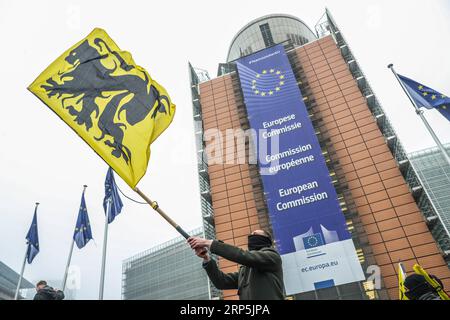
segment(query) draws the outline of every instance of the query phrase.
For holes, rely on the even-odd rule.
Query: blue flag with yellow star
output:
[[[31,264],[34,258],[39,252],[39,241],[38,237],[37,218],[37,208],[36,206],[33,218],[32,223],[26,236],[27,244],[28,244],[27,251],[27,255],[26,255],[28,264]]]
[[[82,248],[93,238],[86,205],[85,201],[84,192],[83,192],[78,216],[73,238],[78,248]]]
[[[246,64],[241,61],[236,62],[239,72],[239,77],[246,105],[257,105],[260,112],[271,111],[274,105],[284,105],[288,99],[298,99],[298,85],[293,72],[285,72],[290,66],[285,62],[274,65],[273,61],[270,57],[281,52],[282,47],[276,47],[274,53],[269,57],[262,59],[255,59]]]
[[[428,109],[436,109],[445,117],[450,121],[450,98],[445,95],[440,93],[435,90],[413,80],[399,74],[398,75],[402,82],[415,102],[419,107],[424,107]]]
[[[108,170],[107,175],[105,181],[105,195],[103,203],[104,210],[108,218],[108,223],[111,223],[115,218],[121,211],[123,204],[119,195],[112,168],[110,167]],[[108,208],[108,200],[110,202],[109,211]]]

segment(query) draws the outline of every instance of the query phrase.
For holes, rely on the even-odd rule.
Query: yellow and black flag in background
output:
[[[405,279],[407,276],[406,272],[402,263],[398,263],[398,274],[399,292],[399,300],[409,300],[405,294],[406,289],[405,288],[404,283]]]
[[[171,124],[175,111],[175,107],[165,89],[150,77],[145,69],[135,64],[129,52],[121,51],[104,30],[96,28],[86,37],[65,52],[40,74],[28,89],[40,99],[64,121],[104,159],[127,183],[130,187],[134,188],[146,171],[150,155],[150,144]]]

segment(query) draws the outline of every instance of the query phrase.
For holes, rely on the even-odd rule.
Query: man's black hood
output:
[[[272,241],[270,237],[262,235],[252,234],[248,236],[248,249],[251,251],[255,251],[259,250],[263,248],[271,247],[272,245]]]

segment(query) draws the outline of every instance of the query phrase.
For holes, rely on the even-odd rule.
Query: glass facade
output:
[[[206,300],[210,298],[208,279],[206,273],[203,269],[199,258],[195,256],[183,237],[179,237],[138,254],[128,259],[123,262],[122,272],[123,276],[122,283],[122,299],[127,300],[177,300],[181,299]],[[194,236],[204,236],[203,228],[198,228],[188,233]]]
[[[450,166],[445,160],[440,151],[437,147],[433,147],[409,154],[409,158],[414,169],[417,173],[422,185],[425,189],[436,213],[445,226],[442,230],[435,230],[434,233],[442,249],[448,253],[450,253],[450,242],[448,239],[448,230],[450,230]],[[450,144],[445,146],[447,152],[450,152]],[[434,229],[439,229],[435,227]]]
[[[2,262],[0,260],[0,300],[10,300],[14,299],[14,297],[20,275],[12,269]],[[21,287],[21,291],[24,289],[29,289],[34,288],[34,285],[24,278],[22,278]],[[20,292],[19,299],[23,299],[22,293],[24,292]]]
[[[308,26],[299,19],[290,15],[274,14],[261,17],[251,22],[241,29],[234,38],[230,46],[227,58],[227,63],[243,56],[247,55],[278,43],[282,43],[288,41],[295,46],[299,46],[311,41],[316,40],[315,34],[310,30]]]

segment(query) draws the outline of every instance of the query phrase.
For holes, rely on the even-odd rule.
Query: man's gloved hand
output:
[[[213,241],[214,240],[210,240],[198,237],[189,237],[187,240],[188,244],[190,245],[192,249],[203,248],[207,248],[209,249]]]
[[[196,255],[204,260],[204,262],[206,262],[210,261],[210,257],[206,248],[199,248],[194,250]]]
[[[204,260],[204,262],[208,262],[210,259],[208,252],[208,248],[210,248],[212,241],[213,240],[209,240],[198,237],[189,237],[187,241],[188,243],[195,252],[196,255]]]

